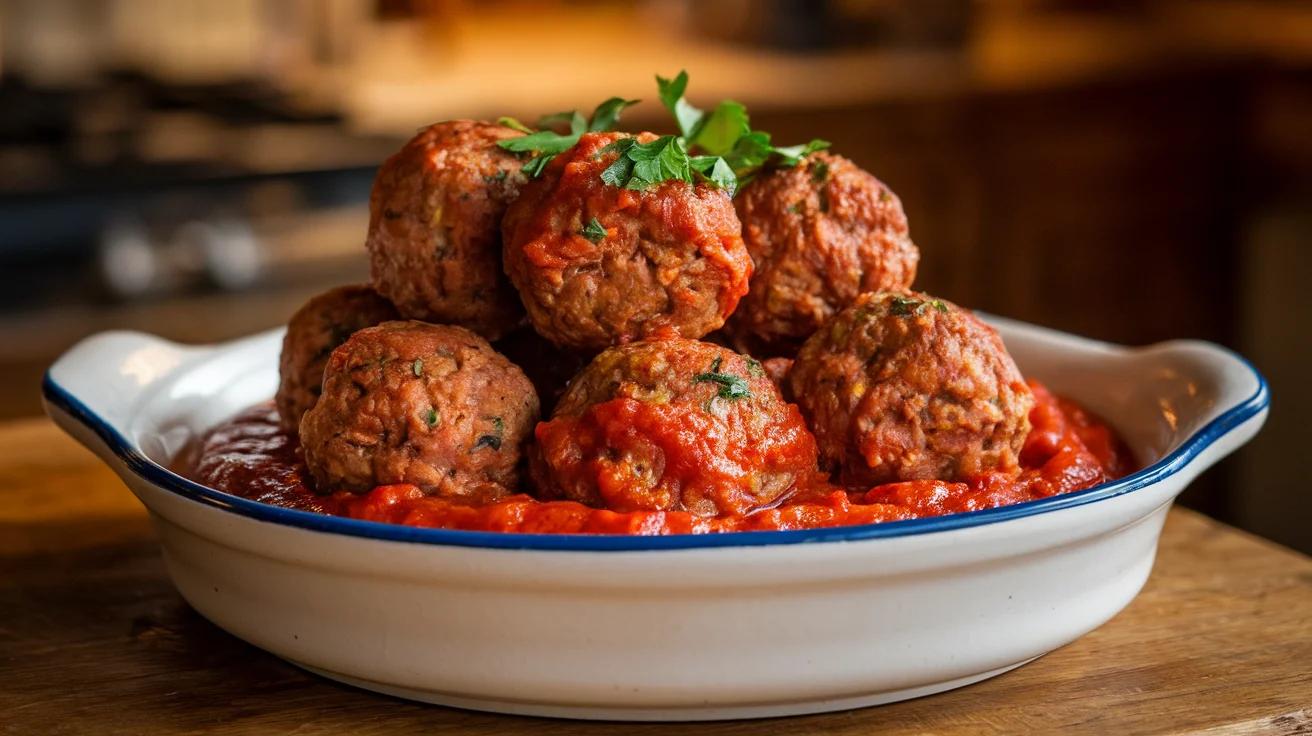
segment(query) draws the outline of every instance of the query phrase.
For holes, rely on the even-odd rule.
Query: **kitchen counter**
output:
[[[819,716],[685,725],[589,723],[491,715],[412,703],[353,689],[313,676],[230,636],[201,617],[180,598],[168,578],[147,513],[110,470],[43,418],[0,425],[0,733],[113,735],[150,733],[297,734],[585,734],[849,734],[928,733],[939,735],[1056,731],[1097,734],[1291,734],[1312,732],[1312,559],[1179,508],[1170,513],[1152,576],[1138,598],[1112,621],[1076,642],[1002,676],[947,693],[875,708]]]

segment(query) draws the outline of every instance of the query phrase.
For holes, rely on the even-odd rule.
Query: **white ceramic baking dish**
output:
[[[402,697],[482,710],[579,718],[681,720],[778,716],[874,705],[946,690],[999,674],[1067,644],[1110,619],[1137,594],[1150,572],[1161,528],[1172,500],[1197,474],[1254,436],[1268,413],[1268,392],[1260,375],[1243,359],[1212,344],[1182,341],[1129,350],[994,318],[1022,371],[1100,414],[1120,431],[1147,467],[1121,481],[1086,491],[1008,507],[945,517],[833,529],[654,538],[499,534],[411,528],[330,517],[257,504],[201,487],[164,469],[188,439],[276,390],[280,330],[213,347],[185,347],[137,333],[106,333],[81,342],[50,367],[43,392],[53,419],[113,467],[154,518],[169,573],[183,597],[202,614],[237,637],[329,678]]]

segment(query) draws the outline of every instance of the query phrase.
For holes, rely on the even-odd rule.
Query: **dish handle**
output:
[[[131,435],[130,419],[137,414],[137,408],[154,394],[155,390],[196,356],[209,349],[180,345],[148,334],[129,331],[114,331],[94,335],[81,341],[67,351],[48,369],[43,382],[43,402],[47,412],[55,422],[89,448],[108,459],[109,448]]]

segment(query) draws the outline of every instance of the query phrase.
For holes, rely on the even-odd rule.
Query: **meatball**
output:
[[[1013,471],[1030,427],[1028,415],[1034,399],[997,333],[965,309],[920,293],[887,293],[864,294],[805,342],[788,376],[789,392],[807,418],[820,448],[821,467],[834,473],[841,485],[863,489],[889,482],[919,479],[960,480],[986,471]]]
[[[510,128],[484,122],[450,121],[424,129],[384,163],[375,178],[370,198],[370,221],[366,244],[370,255],[372,279],[376,290],[393,302],[404,318],[461,325],[493,341],[524,321],[520,300],[502,271],[500,223],[508,204],[515,199],[523,179],[519,157],[499,147],[496,142],[523,134]]]
[[[789,358],[779,357],[765,359],[761,362],[766,374],[786,398],[788,397],[786,378],[793,365],[793,360]]]
[[[519,197],[508,210],[503,225],[505,267],[539,333],[562,347],[594,352],[669,328],[685,337],[699,338],[719,328],[746,292],[753,265],[741,238],[741,228],[728,193],[711,185],[673,180],[638,190],[609,185],[600,176],[620,154],[603,150],[623,134],[588,133],[571,149],[553,159],[539,178],[525,184]],[[638,135],[639,143],[656,140],[651,133]]]
[[[281,426],[295,432],[304,413],[314,406],[320,394],[325,365],[331,352],[358,330],[399,318],[394,306],[366,284],[336,288],[312,298],[291,317],[284,337],[280,361],[280,382],[275,398]]]
[[[320,492],[338,491],[365,492],[379,485],[406,483],[416,485],[429,495],[486,500],[515,492],[518,483],[523,447],[540,415],[537,395],[523,372],[473,332],[459,327],[396,321],[358,331],[330,355],[324,378],[322,396],[301,422],[300,433],[306,464]]]
[[[593,354],[561,349],[535,332],[532,328],[525,327],[493,343],[493,348],[518,365],[533,384],[540,400],[543,415],[549,414],[563,395],[572,379],[590,360]]]
[[[735,200],[745,242],[756,267],[748,293],[726,325],[735,348],[762,357],[795,355],[801,344],[829,318],[866,291],[904,291],[910,287],[916,275],[919,251],[909,237],[907,221],[898,198],[879,180],[843,157],[821,152],[807,157],[802,165],[767,171],[746,185]]]
[[[814,480],[818,472],[815,441],[795,406],[785,402],[758,362],[724,348],[664,333],[656,339],[630,343],[604,351],[574,379],[550,421],[537,425],[537,445],[530,447],[530,472],[540,494],[546,498],[563,498],[614,511],[680,510],[703,516],[739,516],[783,500],[798,484]]]

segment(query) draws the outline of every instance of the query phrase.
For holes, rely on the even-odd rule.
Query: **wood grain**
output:
[[[942,735],[1065,731],[1094,734],[1294,734],[1312,731],[1312,560],[1184,510],[1171,512],[1153,576],[1142,594],[1116,619],[1077,642],[1004,676],[953,692],[889,706],[821,716],[695,725],[585,723],[488,715],[411,703],[336,685],[303,672],[220,631],[184,604],[168,582],[145,512],[107,469],[43,420],[0,427],[0,734],[351,734],[399,736],[422,733],[491,735],[530,732],[542,734],[859,734],[922,733]]]

